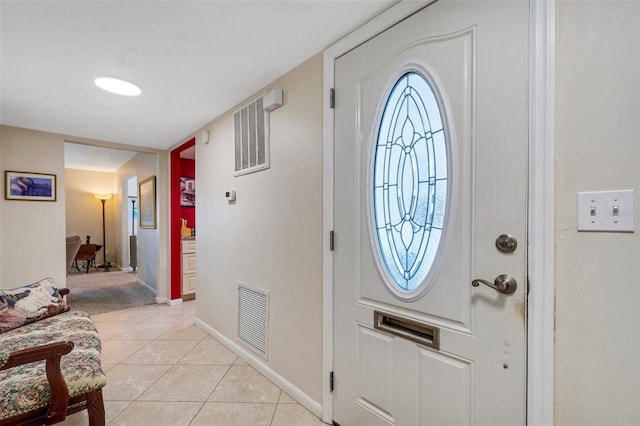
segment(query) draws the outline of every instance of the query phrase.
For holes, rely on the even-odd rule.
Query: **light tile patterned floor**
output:
[[[194,325],[195,302],[190,301],[177,306],[151,305],[92,316],[102,339],[102,363],[109,383],[103,390],[107,424],[115,426],[130,425],[177,426],[181,425],[202,426],[237,426],[241,425],[290,426],[323,426],[321,421],[219,342]],[[72,426],[89,424],[85,411],[70,416],[62,425]]]

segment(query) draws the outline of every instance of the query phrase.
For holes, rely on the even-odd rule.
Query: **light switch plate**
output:
[[[578,231],[630,232],[634,232],[634,190],[618,190],[614,191],[578,192]]]

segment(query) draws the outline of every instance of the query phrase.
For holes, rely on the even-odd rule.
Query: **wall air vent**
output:
[[[267,360],[268,338],[269,300],[269,296],[267,292],[263,290],[249,287],[242,283],[238,287],[238,339],[243,345],[259,355],[263,358]]]
[[[242,107],[234,113],[234,132],[235,154],[235,171],[234,176],[237,176],[269,168],[269,113],[263,109],[263,98],[261,97]]]

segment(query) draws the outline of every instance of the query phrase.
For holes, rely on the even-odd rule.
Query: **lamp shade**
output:
[[[112,194],[94,194],[95,197],[100,200],[107,200],[111,198],[112,196]]]

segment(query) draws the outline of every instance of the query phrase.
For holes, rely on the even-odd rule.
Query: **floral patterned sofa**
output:
[[[64,300],[68,290],[54,288],[51,278],[17,289],[0,291],[0,426],[53,424],[63,421],[67,415],[86,409],[89,415],[89,425],[105,425],[105,413],[101,390],[106,384],[106,377],[101,367],[100,355],[101,347],[99,335],[88,314],[83,312],[70,311]]]

